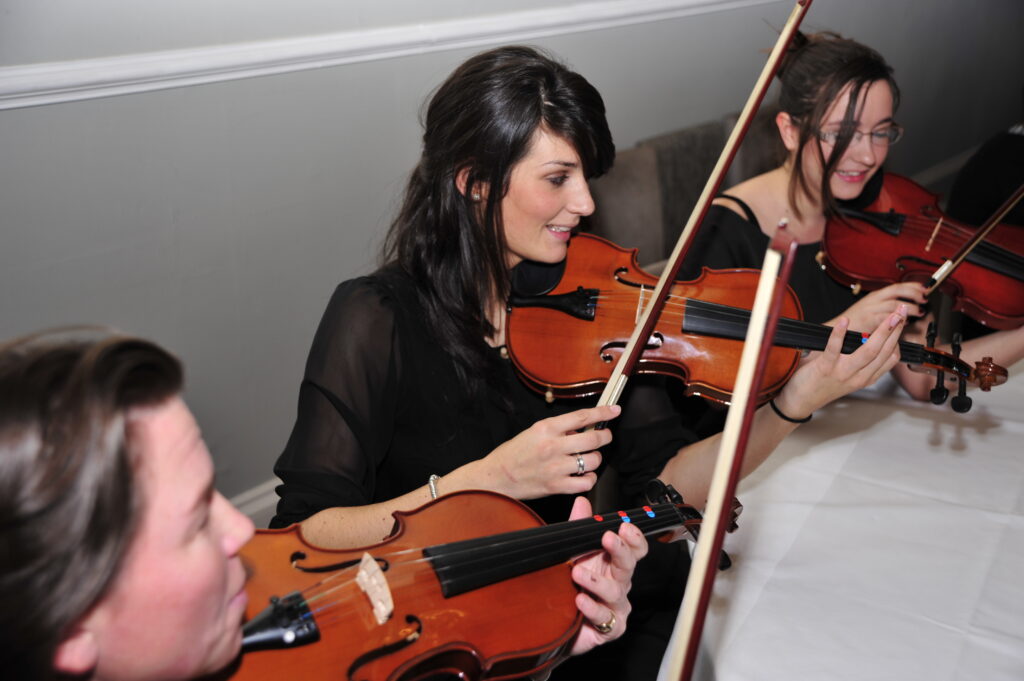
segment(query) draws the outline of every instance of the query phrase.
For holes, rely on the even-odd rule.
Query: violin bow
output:
[[[952,256],[948,259],[934,272],[926,283],[926,295],[931,295],[938,287],[966,258],[972,252],[1014,207],[1024,196],[1024,183],[978,228],[974,236],[969,240]]]
[[[614,368],[598,401],[598,405],[611,405],[617,403],[648,339],[653,331],[665,302],[669,287],[676,277],[696,229],[703,221],[731,163],[752,121],[754,115],[763,100],[785,52],[792,40],[813,0],[798,0],[781,32],[757,81],[690,216],[672,252],[657,284]]]
[[[762,379],[779,319],[796,250],[796,243],[781,221],[765,256],[738,371],[736,385],[728,413],[712,478],[701,531],[696,546],[682,604],[670,642],[659,672],[658,681],[674,679],[689,681],[694,671],[701,636],[716,572],[717,557],[721,552],[729,516],[725,502],[734,497],[757,404],[755,397]]]

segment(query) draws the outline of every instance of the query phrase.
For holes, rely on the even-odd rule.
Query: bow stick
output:
[[[796,249],[796,242],[787,231],[784,219],[779,225],[765,256],[738,371],[736,388],[733,394],[709,491],[708,501],[686,586],[684,598],[668,648],[659,672],[658,681],[673,679],[687,681],[692,677],[697,657],[698,647],[715,576],[716,557],[720,555],[729,515],[726,511],[726,501],[734,497],[757,404],[755,398],[762,379],[780,315]]]
[[[690,216],[672,252],[647,305],[644,309],[632,335],[621,354],[598,401],[598,405],[611,405],[617,403],[638,360],[646,341],[650,337],[665,302],[667,290],[675,278],[697,227],[703,221],[746,132],[750,126],[753,117],[764,97],[784,54],[811,4],[811,0],[798,0],[781,32],[777,41],[760,75]]]
[[[958,252],[945,261],[931,276],[926,284],[927,288],[925,294],[930,295],[966,258],[971,252],[1000,222],[1024,196],[1024,183],[996,210],[992,216],[980,226],[974,236],[961,247]]]

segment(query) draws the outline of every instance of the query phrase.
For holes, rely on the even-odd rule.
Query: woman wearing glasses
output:
[[[923,316],[926,300],[922,283],[900,282],[859,297],[829,277],[816,262],[828,219],[840,202],[869,203],[883,181],[882,167],[891,146],[899,141],[904,130],[893,119],[900,93],[889,66],[877,51],[828,31],[807,36],[799,35],[779,72],[781,87],[775,121],[786,154],[781,166],[732,187],[715,200],[695,240],[681,277],[694,278],[703,266],[713,268],[760,267],[768,241],[782,217],[799,244],[791,281],[808,321],[833,325],[841,316],[849,319],[849,329],[869,331],[903,302],[912,316]],[[980,338],[964,345],[962,357],[970,362],[988,355],[1005,367],[1024,357],[1024,329],[992,334],[984,344]],[[928,374],[910,372],[903,364],[894,369],[897,380],[915,398],[925,400],[934,381]]]

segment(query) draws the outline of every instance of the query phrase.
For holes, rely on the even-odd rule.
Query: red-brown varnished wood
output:
[[[636,324],[641,304],[645,304],[658,279],[642,270],[637,263],[635,250],[626,250],[598,237],[581,233],[572,240],[562,280],[548,295],[567,294],[579,288],[600,290],[592,320],[583,320],[561,311],[537,306],[512,307],[507,320],[506,341],[510,357],[527,383],[537,390],[558,397],[576,397],[596,394],[602,389]],[[682,326],[691,298],[751,310],[760,271],[753,270],[704,271],[697,280],[672,284],[669,299],[638,362],[636,373],[669,375],[685,381],[687,393],[727,402],[733,388],[744,341],[682,332]],[[779,346],[772,350],[758,402],[763,402],[781,389],[797,366],[800,351]],[[783,316],[800,320],[802,313],[797,297],[789,290],[783,308]]]
[[[936,196],[905,177],[886,172],[878,196],[862,210],[869,213],[887,214],[901,224],[898,234],[892,234],[870,222],[843,213],[827,222],[823,247],[826,271],[840,283],[870,291],[901,281],[927,282],[936,269],[955,254],[961,246],[973,237],[976,228],[956,222],[941,212]],[[954,308],[995,329],[1013,329],[1024,323],[1024,228],[1000,223],[995,227],[976,252],[996,248],[1008,262],[1009,274],[966,260],[940,285],[938,289],[954,298]]]
[[[530,509],[502,495],[484,491],[450,494],[409,513],[396,513],[398,532],[378,545],[343,551],[323,550],[305,542],[298,525],[282,530],[261,530],[241,552],[252,573],[246,587],[249,600],[246,616],[251,618],[266,606],[271,596],[317,587],[323,597],[307,595],[321,633],[321,640],[298,648],[248,652],[222,677],[238,681],[327,680],[407,681],[449,671],[468,680],[517,678],[546,668],[565,655],[582,621],[574,602],[576,591],[567,562],[445,599],[431,565],[421,559],[424,547],[543,525]],[[295,566],[329,565],[359,557],[365,552],[389,562],[386,574],[394,602],[394,614],[382,626],[375,622],[368,600],[354,582],[356,568],[326,573],[305,573]],[[411,645],[361,666],[350,677],[349,668],[359,656],[399,640],[411,630],[407,614],[422,622],[422,634]]]

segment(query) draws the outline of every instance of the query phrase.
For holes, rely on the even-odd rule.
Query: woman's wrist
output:
[[[803,417],[795,417],[791,416],[778,406],[775,399],[773,398],[769,400],[769,405],[777,417],[787,422],[795,424],[801,424],[810,421],[813,415],[813,412]]]
[[[791,400],[787,399],[786,391],[784,391],[769,401],[769,407],[778,419],[791,423],[798,424],[805,423],[811,419],[814,409],[805,405],[793,404]]]

